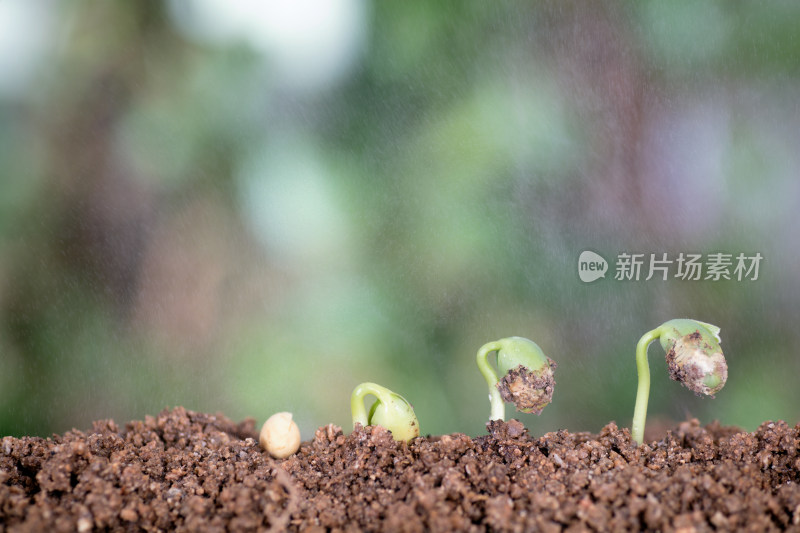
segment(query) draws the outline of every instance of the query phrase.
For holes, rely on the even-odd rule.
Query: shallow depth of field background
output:
[[[349,395],[356,383],[373,380],[402,394],[414,404],[424,432],[482,434],[489,411],[486,387],[473,359],[484,342],[511,335],[530,337],[558,364],[554,401],[540,416],[518,416],[536,434],[558,429],[597,431],[610,420],[629,427],[636,389],[635,344],[644,332],[673,317],[690,317],[720,325],[731,377],[715,400],[697,398],[668,377],[661,347],[650,346],[652,389],[648,421],[668,423],[691,417],[752,429],[767,419],[800,420],[800,223],[800,5],[794,2],[547,2],[543,3],[304,1],[63,2],[0,0],[0,435],[47,435],[111,417],[121,424],[174,405],[260,421],[277,411],[292,410],[306,439],[330,421],[350,430]],[[619,252],[763,254],[757,281],[614,281],[614,260]],[[577,258],[587,248],[612,262],[607,278],[585,285],[577,276]]]

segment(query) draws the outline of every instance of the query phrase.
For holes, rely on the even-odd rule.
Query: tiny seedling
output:
[[[400,441],[409,441],[420,434],[418,420],[410,403],[401,396],[384,387],[368,382],[359,385],[354,389],[351,398],[351,410],[354,428],[358,423],[363,426],[378,425],[383,427],[391,432],[394,439]],[[368,416],[365,409],[364,398],[368,395],[374,396],[376,400],[371,407]]]
[[[727,364],[720,346],[719,327],[710,324],[689,319],[674,319],[645,334],[638,342],[636,350],[637,371],[639,379],[632,428],[632,439],[642,445],[648,404],[650,384],[650,375],[647,354],[648,347],[654,340],[659,339],[665,352],[671,379],[678,381],[698,395],[707,395],[712,397],[723,388],[727,379]]]
[[[489,387],[489,398],[491,406],[490,420],[505,420],[505,402],[514,403],[518,411],[528,413],[540,414],[543,408],[551,402],[555,383],[553,372],[557,366],[550,358],[546,357],[540,347],[532,341],[521,337],[509,337],[482,345],[477,354],[477,364]],[[491,352],[497,352],[497,373],[489,362],[488,357]],[[498,372],[502,374],[502,378],[498,378]]]

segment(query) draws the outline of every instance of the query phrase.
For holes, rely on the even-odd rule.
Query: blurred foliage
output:
[[[490,409],[473,356],[482,343],[513,334],[533,338],[558,364],[554,400],[541,416],[519,416],[536,434],[561,428],[596,431],[610,420],[629,426],[636,388],[634,347],[641,334],[670,318],[686,316],[719,324],[730,369],[729,383],[715,400],[701,400],[669,379],[663,357],[653,348],[650,422],[697,417],[752,429],[766,419],[798,420],[798,313],[800,309],[799,170],[800,7],[793,2],[545,2],[526,4],[333,1],[340,25],[309,31],[310,20],[296,17],[282,41],[257,25],[255,13],[235,19],[219,1],[43,3],[44,19],[25,15],[33,2],[2,0],[0,28],[6,28],[0,59],[0,214],[0,435],[46,435],[111,417],[122,423],[173,405],[262,421],[277,410],[293,411],[306,439],[316,427],[331,422],[349,428],[349,392],[361,381],[379,382],[413,401],[424,432],[481,434]],[[613,260],[619,252],[720,252],[764,255],[758,281],[614,281]],[[577,256],[589,248],[613,263],[606,279],[584,285],[577,276]],[[270,16],[287,16],[280,2],[242,3]],[[12,58],[27,57],[26,71],[10,69]],[[213,13],[203,33],[202,12]]]

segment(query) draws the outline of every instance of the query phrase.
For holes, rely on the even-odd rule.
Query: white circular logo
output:
[[[588,283],[604,277],[608,267],[607,261],[600,255],[592,251],[586,250],[581,253],[578,260],[578,273],[581,281]]]

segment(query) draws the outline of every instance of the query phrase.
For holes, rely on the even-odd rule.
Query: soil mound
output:
[[[381,427],[359,428],[346,436],[338,426],[324,426],[289,459],[275,461],[259,448],[253,420],[237,424],[224,417],[192,412],[179,407],[119,428],[111,421],[96,422],[90,432],[71,431],[50,439],[4,437],[0,444],[0,531],[178,530],[183,531],[265,530],[320,531],[590,531],[635,530],[694,531],[739,530],[765,531],[800,530],[800,427],[769,421],[752,433],[713,424],[701,428],[696,419],[681,424],[659,442],[637,447],[626,430],[609,423],[599,434],[554,432],[534,439],[519,421],[488,423],[488,434],[475,438],[460,434],[415,439],[409,444],[397,442]]]

